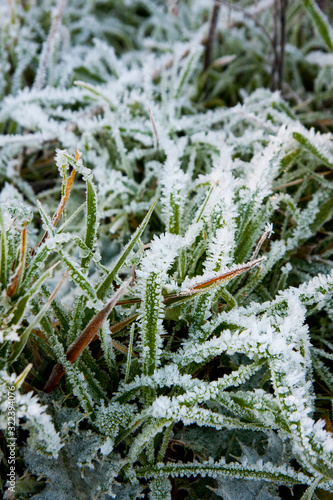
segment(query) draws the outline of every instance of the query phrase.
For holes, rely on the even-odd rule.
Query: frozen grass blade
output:
[[[62,259],[68,270],[70,276],[73,280],[81,289],[91,300],[95,301],[97,300],[96,293],[94,288],[91,284],[89,280],[81,270],[80,266],[73,260],[70,257],[66,252],[62,251],[60,254]]]
[[[32,331],[37,325],[47,312],[53,299],[58,291],[62,285],[67,276],[67,272],[54,290],[46,303],[41,310],[30,323],[28,327],[24,331],[20,337],[20,340],[16,343],[13,344],[11,354],[8,360],[9,365],[10,364],[17,360],[17,359],[22,352],[25,346]]]
[[[126,368],[125,379],[125,383],[127,382],[129,377],[130,371],[131,362],[132,354],[133,342],[135,326],[134,323],[131,327],[130,334],[130,340],[128,350]]]
[[[161,317],[162,295],[162,289],[160,281],[157,274],[153,272],[149,276],[146,281],[146,285],[143,306],[142,333],[141,331],[143,346],[143,370],[146,375],[153,375],[157,362],[158,351],[160,347],[160,337],[162,330]]]
[[[7,235],[4,223],[3,213],[1,207],[0,208],[0,220],[1,236],[1,240],[0,263],[0,278],[1,288],[5,288],[7,281],[8,270],[7,268],[8,248]]]
[[[33,256],[36,252],[36,248],[40,247],[46,240],[50,234],[54,236],[55,232],[54,230],[64,210],[70,195],[71,191],[74,181],[76,173],[75,169],[73,169],[71,175],[67,178],[64,191],[56,211],[52,218],[51,223],[43,208],[41,204],[37,199],[37,205],[43,219],[44,223],[48,229],[44,234],[40,242],[31,252]]]
[[[229,477],[231,478],[261,480],[291,485],[298,484],[311,484],[311,478],[302,473],[297,473],[291,468],[286,468],[275,466],[271,464],[267,464],[266,468],[262,468],[262,462],[251,465],[246,465],[235,463],[226,464],[222,460],[219,464],[212,461],[207,463],[179,464],[164,463],[156,464],[156,466],[147,466],[141,467],[136,470],[136,475],[138,478],[159,477],[166,477],[170,476],[174,477],[193,476],[199,475],[204,478],[207,475],[215,478],[219,476]]]
[[[25,267],[26,260],[27,244],[27,225],[25,221],[24,228],[22,229],[21,236],[20,261],[18,266],[14,274],[11,279],[8,287],[7,288],[7,296],[11,298],[19,290],[21,281],[22,281],[23,271]]]
[[[149,116],[151,121],[153,132],[154,147],[156,151],[159,149],[159,138],[157,129],[155,121],[151,110],[149,106],[148,108]]]
[[[333,162],[328,159],[325,153],[325,152],[319,150],[318,147],[302,134],[298,132],[294,132],[293,135],[294,139],[298,141],[301,144],[316,157],[319,159],[329,167],[333,170]]]
[[[88,91],[104,100],[109,106],[111,110],[116,111],[116,106],[111,102],[109,98],[105,96],[102,92],[96,89],[96,87],[88,83],[80,81],[74,81],[74,84]]]
[[[98,298],[103,300],[107,295],[110,289],[112,283],[121,269],[125,263],[129,255],[133,249],[135,245],[141,236],[147,225],[153,211],[155,207],[157,200],[155,200],[152,205],[141,224],[137,229],[129,242],[125,247],[113,268],[112,269],[107,276],[98,287],[96,293]]]
[[[333,41],[332,30],[329,21],[327,17],[320,9],[315,1],[311,0],[304,0],[304,6],[308,12],[319,34],[325,43],[330,52],[333,52]]]
[[[97,204],[97,196],[96,189],[92,182],[88,178],[86,181],[87,188],[86,199],[86,228],[85,243],[90,253],[90,255],[82,259],[81,266],[85,270],[89,265],[91,260],[92,252],[93,251],[97,236],[97,226],[98,228],[97,215],[98,211]]]
[[[258,265],[267,259],[265,256],[258,259],[251,261],[246,264],[240,265],[229,271],[224,271],[215,275],[214,277],[210,277],[188,287],[188,289],[182,292],[176,296],[174,295],[167,298],[168,301],[172,298],[186,296],[204,292],[205,291],[210,290],[214,288],[218,285],[223,285],[232,279],[240,275]]]

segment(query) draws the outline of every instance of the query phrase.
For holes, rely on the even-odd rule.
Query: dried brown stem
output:
[[[251,261],[241,266],[236,269],[225,272],[218,274],[213,278],[207,280],[207,279],[198,284],[194,285],[188,290],[182,292],[178,294],[172,294],[168,295],[164,301],[166,303],[173,299],[182,298],[185,296],[189,296],[199,292],[203,289],[209,288],[213,284],[218,281],[222,283],[228,281],[241,274],[251,269],[262,262],[267,258],[262,256],[261,258]]]
[[[209,27],[208,36],[206,44],[206,47],[204,59],[204,72],[208,69],[211,63],[214,42],[217,24],[220,9],[221,5],[220,2],[215,0],[213,7]]]
[[[278,68],[278,90],[282,90],[284,71],[285,48],[286,42],[286,13],[288,2],[288,0],[280,0],[280,54]]]
[[[280,0],[275,0],[274,2],[273,17],[273,36],[272,40],[274,56],[273,62],[271,70],[271,82],[270,86],[271,90],[275,90],[276,86],[276,73],[278,65],[279,54],[278,53],[278,1]]]
[[[274,0],[270,0],[272,1],[264,4],[266,5],[259,6],[255,6],[249,9],[245,9],[240,7],[233,4],[232,7],[234,9],[242,12],[245,17],[252,19],[255,23],[262,31],[268,39],[271,45],[273,46],[273,42],[272,38],[269,33],[266,29],[264,25],[260,22],[257,16],[264,10],[270,8]],[[153,79],[160,77],[164,70],[170,69],[173,65],[176,60],[172,57],[164,64],[155,70],[153,74]],[[189,47],[185,49],[180,58],[183,59],[188,56],[190,52],[190,48]],[[224,4],[228,4],[227,0],[215,0],[215,3],[220,5]],[[199,42],[203,45],[207,45],[208,39],[207,35]]]
[[[191,288],[190,293],[195,293],[195,291],[208,286],[218,281],[222,281],[229,280],[241,274],[254,267],[263,261],[266,258],[264,257],[247,263],[237,269],[226,272],[218,275],[210,280],[206,280],[196,285]]]
[[[300,184],[300,183],[304,182],[305,178],[301,178],[293,181],[287,182],[289,183],[282,184],[272,188],[273,191],[279,190],[284,188]],[[328,170],[330,171],[321,172],[316,174],[316,175],[326,177],[324,176],[328,175],[332,174],[332,170]],[[311,180],[315,177],[311,175],[308,179],[312,179]]]
[[[286,35],[286,12],[288,4],[288,0],[275,0],[274,5],[274,11],[273,15],[274,25],[273,46],[274,54],[274,59],[271,72],[271,82],[270,86],[272,90],[282,90],[284,70]]]

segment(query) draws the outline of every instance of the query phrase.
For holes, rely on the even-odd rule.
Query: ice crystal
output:
[[[326,395],[333,390],[330,368],[333,346],[329,336],[333,320],[332,201],[333,136],[326,101],[332,89],[332,31],[326,16],[312,0],[288,7],[285,53],[274,39],[283,16],[275,16],[272,1],[216,3],[210,7],[205,0],[90,2],[79,0],[12,2],[0,7],[0,183],[0,308],[1,428],[6,430],[7,386],[16,385],[17,424],[28,431],[19,435],[18,453],[28,475],[47,477],[48,483],[34,498],[138,498],[142,496],[170,499],[184,486],[194,498],[211,487],[217,495],[259,497],[277,499],[277,485],[303,484],[309,497],[317,487],[332,492],[333,439],[330,430],[331,409]],[[201,476],[196,482],[177,481],[177,477]],[[210,437],[224,435],[223,446]],[[36,452],[52,457],[43,463]],[[272,441],[279,457],[269,453]],[[192,442],[185,437],[190,430],[196,438]],[[199,444],[209,435],[209,446]],[[298,461],[299,471],[290,466]]]

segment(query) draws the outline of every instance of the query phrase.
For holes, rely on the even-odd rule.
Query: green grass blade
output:
[[[87,206],[86,211],[86,228],[85,243],[91,254],[83,258],[81,262],[81,266],[84,270],[89,266],[97,235],[98,221],[97,195],[95,186],[88,178],[86,181],[87,188],[86,197],[86,202]]]
[[[45,231],[47,231],[50,235],[54,236],[55,234],[55,229],[53,225],[52,224],[51,220],[44,210],[44,209],[41,203],[37,199],[37,206],[41,216],[42,220],[45,225]]]
[[[13,316],[9,324],[10,325],[18,325],[24,314],[26,310],[28,304],[31,300],[36,294],[39,290],[44,282],[51,276],[54,269],[58,264],[58,261],[56,264],[44,272],[36,281],[29,290],[30,291],[20,298],[13,311]]]
[[[107,295],[110,289],[112,283],[115,278],[122,267],[125,263],[127,258],[137,242],[146,227],[157,202],[157,199],[156,199],[143,220],[141,224],[137,229],[129,242],[125,247],[113,268],[99,286],[97,290],[97,297],[103,300]]]
[[[4,288],[6,286],[7,282],[8,271],[7,266],[8,247],[7,238],[7,233],[5,230],[3,215],[1,208],[0,209],[0,218],[1,238],[0,261],[0,276],[1,288]]]
[[[80,81],[75,81],[74,84],[84,89],[101,98],[106,102],[107,102],[110,108],[114,111],[117,110],[115,106],[102,92],[98,90],[92,85],[88,83]]]
[[[207,462],[202,464],[198,463],[183,464],[161,463],[151,466],[140,467],[136,469],[136,474],[138,478],[163,477],[171,476],[175,477],[180,476],[194,476],[199,475],[213,477],[222,476],[241,479],[246,479],[270,481],[285,484],[310,484],[313,479],[302,473],[295,472],[294,469],[270,465],[271,466],[264,468],[262,462],[258,464],[245,465],[234,462],[227,464],[222,460],[217,463]]]
[[[51,295],[49,299],[39,312],[32,320],[29,324],[29,326],[25,329],[18,342],[13,343],[12,352],[8,360],[8,364],[10,364],[17,360],[17,359],[23,350],[33,329],[35,328],[47,312],[54,297],[65,279],[62,279],[55,289]]]
[[[78,264],[72,260],[69,255],[65,252],[61,251],[60,255],[69,272],[70,275],[73,280],[81,289],[88,297],[94,301],[96,301],[97,297],[94,288],[91,284],[89,280],[82,272]]]
[[[327,158],[323,152],[319,151],[317,147],[303,135],[302,134],[298,132],[294,132],[292,137],[296,140],[315,156],[319,159],[329,167],[333,169],[333,163]]]
[[[304,0],[304,6],[309,14],[319,34],[325,43],[330,52],[333,52],[333,40],[332,31],[327,16],[322,12],[314,0]]]

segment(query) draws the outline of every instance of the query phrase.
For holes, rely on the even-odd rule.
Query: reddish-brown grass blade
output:
[[[267,258],[263,257],[258,259],[251,261],[236,268],[236,269],[225,272],[218,274],[212,278],[204,280],[194,285],[187,290],[182,292],[178,294],[172,294],[165,297],[164,304],[174,299],[181,298],[186,296],[195,295],[193,294],[198,293],[203,289],[208,288],[215,283],[219,281],[220,283],[226,282],[235,277],[249,270],[259,264]]]
[[[233,278],[241,274],[254,267],[266,259],[266,256],[261,258],[243,265],[236,269],[220,274],[215,277],[211,279],[198,284],[194,286],[190,289],[190,293],[195,293],[195,291],[212,284],[218,281],[228,281]],[[184,292],[185,294],[188,292]]]
[[[67,179],[63,196],[62,197],[57,208],[57,209],[52,218],[52,224],[55,228],[64,210],[70,195],[71,191],[74,181],[76,173],[76,169],[73,169],[70,175]],[[35,249],[42,245],[45,242],[49,235],[48,231],[46,231],[43,236],[41,240],[31,251],[31,255],[34,255],[36,251]]]
[[[69,362],[73,363],[80,355],[83,351],[91,342],[116,304],[118,300],[125,291],[128,285],[132,282],[132,277],[119,288],[111,300],[88,324],[66,352],[66,356]],[[50,392],[63,376],[65,372],[64,368],[61,364],[57,364],[54,368],[44,388],[44,392]]]

